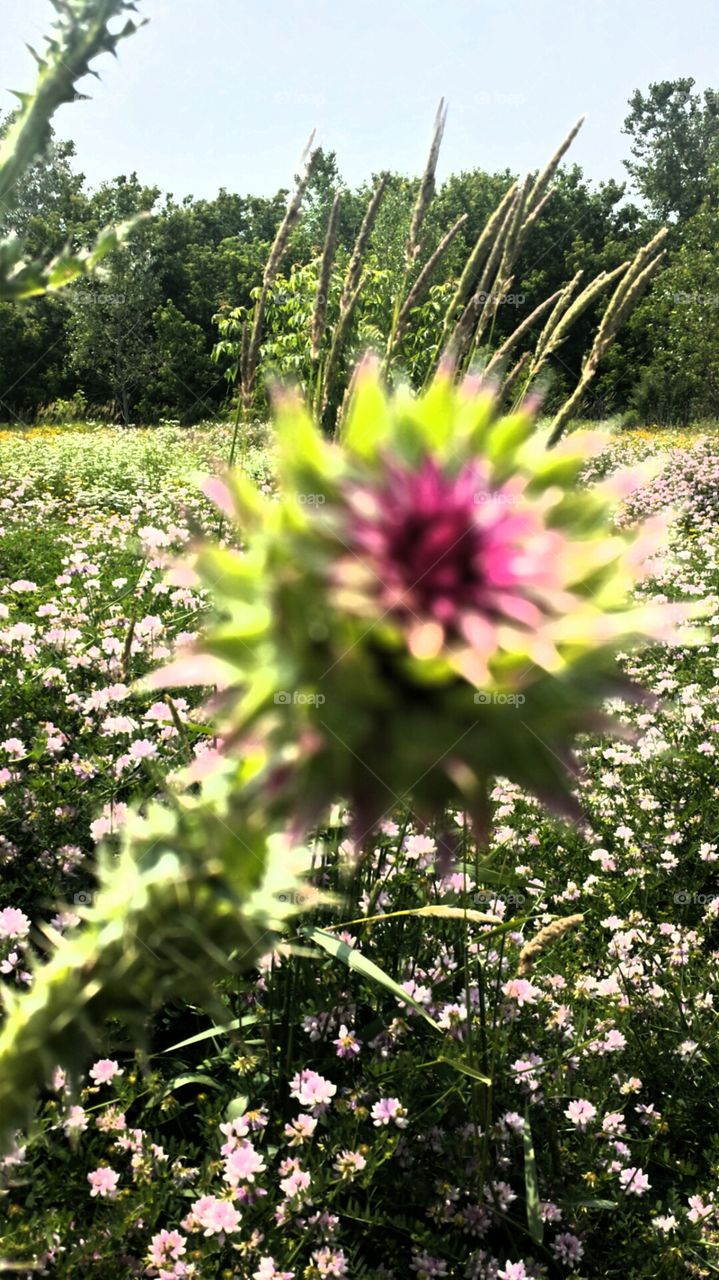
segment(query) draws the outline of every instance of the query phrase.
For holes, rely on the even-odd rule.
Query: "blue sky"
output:
[[[622,178],[628,140],[620,133],[630,93],[654,80],[691,74],[699,87],[719,87],[719,5],[716,0],[502,0],[141,0],[139,7],[151,24],[122,46],[119,61],[101,60],[102,83],[88,82],[93,101],[63,108],[57,118],[57,132],[76,141],[79,165],[92,184],[135,168],[142,180],[181,195],[213,195],[221,185],[242,192],[268,193],[288,184],[311,127],[324,147],[336,150],[342,175],[353,183],[385,167],[412,174],[422,168],[436,104],[443,93],[451,106],[439,174],[473,167],[522,171],[540,166],[579,114],[588,118],[571,154],[593,179]],[[54,12],[48,0],[0,0],[0,111],[14,101],[4,90],[29,86],[34,66],[23,41],[38,44]]]

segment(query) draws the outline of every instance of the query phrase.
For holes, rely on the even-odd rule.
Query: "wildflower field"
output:
[[[78,1087],[60,1068],[41,1095],[36,1120],[0,1163],[0,1256],[16,1273],[103,1280],[140,1276],[296,1280],[330,1277],[507,1280],[546,1276],[667,1278],[719,1273],[719,1127],[717,1123],[719,900],[718,676],[715,631],[719,625],[719,436],[639,430],[616,434],[586,467],[579,486],[655,458],[662,465],[625,499],[616,526],[674,509],[669,544],[636,592],[641,604],[709,601],[700,640],[619,654],[619,665],[646,696],[610,699],[625,735],[581,734],[576,817],[553,816],[529,791],[502,778],[492,784],[485,842],[458,804],[436,822],[397,802],[357,858],[348,815],[337,805],[314,845],[304,887],[282,895],[303,912],[246,974],[228,974],[209,1000],[173,1000],[147,1021],[144,1051],[137,1051],[120,1017],[112,1021]],[[4,992],[32,989],[32,956],[71,936],[96,891],[95,852],[100,841],[113,854],[131,806],[166,792],[166,777],[190,764],[199,778],[214,755],[215,729],[195,689],[152,690],[141,680],[200,632],[211,611],[206,588],[173,567],[201,538],[237,538],[201,487],[201,476],[219,472],[230,448],[231,427],[164,428],[142,431],[74,427],[0,433],[0,655],[3,740],[0,744],[0,967]],[[273,435],[251,431],[242,465],[272,507],[276,473]],[[524,697],[507,693],[502,714],[522,722]],[[392,752],[413,751],[392,733]]]

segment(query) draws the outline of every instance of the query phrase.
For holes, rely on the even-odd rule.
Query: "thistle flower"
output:
[[[604,446],[602,433],[576,434],[550,453],[536,429],[531,405],[502,418],[492,394],[471,379],[458,386],[446,368],[420,398],[403,389],[388,399],[374,365],[365,363],[355,380],[344,436],[339,445],[326,442],[296,395],[282,394],[277,403],[278,458],[283,501],[266,501],[244,477],[230,476],[220,501],[237,512],[248,549],[244,554],[209,546],[198,551],[195,569],[215,599],[219,618],[199,646],[150,679],[153,686],[190,682],[220,685],[219,721],[228,752],[245,752],[257,741],[279,765],[268,773],[272,805],[295,822],[294,839],[340,798],[354,809],[357,840],[399,805],[410,802],[427,816],[458,802],[480,821],[487,782],[492,775],[505,775],[559,808],[577,812],[571,793],[572,739],[580,732],[609,726],[601,703],[631,690],[614,663],[614,653],[642,639],[671,639],[678,623],[697,613],[697,606],[633,604],[630,593],[647,560],[661,544],[661,527],[613,529],[612,513],[641,472],[584,488],[576,482],[587,457]]]
[[[478,684],[489,677],[488,659],[498,648],[500,627],[517,623],[534,628],[560,604],[561,579],[558,567],[563,535],[543,527],[539,514],[528,505],[518,509],[519,490],[510,484],[494,487],[487,467],[470,460],[458,471],[446,471],[433,457],[425,457],[417,468],[388,458],[378,485],[350,483],[345,490],[345,526],[341,539],[348,551],[334,565],[338,605],[373,617],[385,616],[397,622],[405,632],[409,651],[416,659],[432,658],[444,651],[470,679],[474,676]]]

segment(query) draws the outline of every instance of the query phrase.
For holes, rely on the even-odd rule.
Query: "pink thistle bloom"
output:
[[[123,1072],[116,1061],[107,1059],[102,1059],[97,1061],[90,1070],[89,1074],[97,1086],[111,1082],[114,1078],[123,1074]]]
[[[521,499],[522,482],[493,488],[483,463],[467,461],[455,475],[427,456],[416,470],[397,460],[385,460],[385,477],[381,485],[353,484],[347,490],[348,525],[343,539],[352,553],[338,564],[337,585],[348,590],[350,599],[372,599],[381,614],[388,614],[406,629],[409,649],[416,658],[432,658],[448,645],[469,646],[486,679],[488,660],[499,646],[499,628],[507,622],[534,629],[566,600],[561,588],[560,552],[566,542],[559,532],[545,528],[537,510]]]
[[[408,1123],[406,1110],[397,1098],[383,1098],[374,1104],[371,1111],[372,1120],[375,1127],[388,1126],[393,1123],[400,1129],[406,1128]]]
[[[108,1167],[102,1167],[88,1173],[87,1178],[91,1186],[91,1197],[109,1198],[114,1199],[116,1195],[117,1187],[120,1175]]]
[[[585,1130],[595,1118],[597,1114],[597,1109],[592,1103],[585,1099],[578,1099],[570,1102],[564,1113],[567,1119],[571,1121],[579,1130]]]
[[[30,920],[19,908],[7,907],[0,910],[0,938],[25,938],[30,930]]]
[[[19,738],[10,738],[0,744],[0,750],[4,751],[9,756],[14,759],[20,759],[28,753],[24,743]]]

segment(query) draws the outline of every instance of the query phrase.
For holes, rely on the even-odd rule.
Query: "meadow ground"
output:
[[[214,1033],[201,1010],[171,1009],[158,1017],[144,1063],[127,1055],[120,1025],[78,1097],[60,1075],[44,1100],[37,1130],[0,1167],[0,1257],[39,1264],[52,1276],[321,1277],[456,1276],[506,1280],[545,1275],[668,1277],[719,1274],[719,995],[719,657],[719,434],[640,430],[615,435],[591,471],[662,454],[662,474],[628,500],[623,518],[676,507],[671,550],[642,591],[657,598],[712,600],[706,644],[622,656],[623,668],[656,699],[613,708],[634,735],[583,742],[580,793],[587,824],[555,822],[515,786],[496,784],[491,863],[440,866],[434,839],[401,815],[387,823],[351,888],[346,939],[377,961],[414,1004],[325,958],[274,955],[257,975],[221,993],[229,1016],[243,1021],[231,1034]],[[203,622],[202,593],[165,580],[166,562],[199,534],[217,531],[218,513],[199,491],[196,477],[228,456],[231,427],[182,428],[123,431],[104,427],[0,431],[0,982],[24,985],[32,921],[72,930],[78,906],[93,892],[92,860],[97,841],[121,826],[128,799],[157,791],[164,774],[207,749],[209,732],[191,697],[159,701],[133,691],[133,682]],[[467,902],[498,917],[495,925],[397,918],[368,929],[357,916]],[[523,944],[557,914],[583,916],[536,957],[517,963]],[[463,1027],[468,1003],[481,1010],[480,1075],[466,1068]],[[272,485],[271,454],[252,436],[245,465],[263,484]]]

